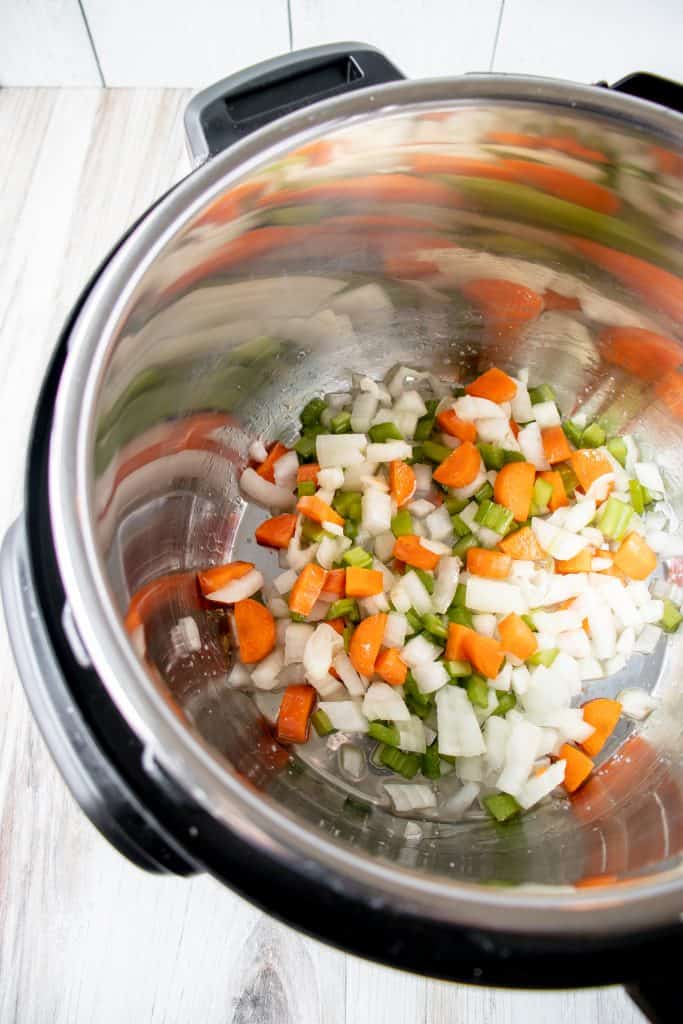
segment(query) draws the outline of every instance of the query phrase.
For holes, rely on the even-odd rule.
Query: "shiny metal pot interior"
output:
[[[78,632],[108,692],[159,763],[229,828],[291,862],[301,859],[429,916],[525,931],[625,930],[677,920],[683,909],[682,643],[675,636],[648,658],[638,655],[620,675],[590,686],[591,695],[615,694],[629,681],[656,691],[662,705],[642,727],[620,727],[599,773],[574,801],[552,800],[508,829],[482,821],[420,820],[418,832],[388,810],[373,772],[356,787],[342,780],[334,753],[322,741],[288,758],[252,700],[224,682],[229,662],[223,618],[200,605],[192,571],[234,557],[246,557],[273,572],[277,561],[249,540],[262,512],[241,503],[236,480],[253,436],[292,438],[301,405],[312,395],[347,387],[352,369],[380,376],[400,361],[458,381],[494,363],[512,371],[529,366],[532,380],[553,383],[564,413],[581,409],[629,429],[659,458],[671,490],[673,512],[683,512],[683,391],[676,373],[682,313],[680,174],[681,118],[648,104],[594,89],[535,79],[474,76],[459,80],[391,85],[326,102],[263,130],[196,171],[145,219],[103,272],[75,326],[57,406],[50,459],[52,519],[63,580]],[[466,302],[460,287],[474,278],[500,278],[566,297],[524,326]],[[123,625],[131,596],[150,581],[173,574],[144,623],[144,657],[138,656]],[[188,615],[199,625],[201,650],[188,649],[176,624]],[[635,345],[609,341],[614,326],[645,328],[668,341],[641,332]]]

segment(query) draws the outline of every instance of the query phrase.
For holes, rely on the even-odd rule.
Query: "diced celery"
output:
[[[643,499],[645,506],[648,506],[655,503],[656,499],[645,485],[641,485],[643,494]]]
[[[436,738],[427,748],[425,753],[422,755],[421,768],[422,775],[426,778],[431,779],[438,779],[440,776],[440,760]]]
[[[568,497],[573,497],[578,481],[578,479],[571,465],[567,462],[558,464],[554,467],[561,475],[565,491]]]
[[[370,568],[372,565],[372,556],[361,547],[353,547],[345,552],[342,557],[342,561],[345,565],[360,568]]]
[[[318,736],[323,737],[333,733],[335,730],[328,716],[324,710],[318,709],[311,717],[311,723]]]
[[[459,539],[456,543],[453,549],[454,555],[463,558],[468,550],[473,547],[476,547],[478,542],[475,536],[471,533],[466,536]]]
[[[421,632],[423,628],[422,621],[419,615],[411,607],[405,614],[411,633],[416,633]]]
[[[513,514],[509,509],[502,505],[492,502],[487,499],[481,503],[475,517],[475,521],[482,526],[502,535],[506,534],[511,526],[513,521]]]
[[[435,422],[435,418],[434,414],[429,412],[419,419],[416,425],[414,436],[414,440],[421,442],[427,441],[430,437],[434,428]]]
[[[351,413],[347,411],[342,411],[332,418],[330,422],[330,429],[333,434],[342,434],[351,432]]]
[[[316,490],[316,484],[312,481],[302,481],[297,484],[297,494],[299,498],[306,496],[311,496],[315,494]]]
[[[448,633],[447,625],[442,620],[439,616],[433,613],[426,613],[422,618],[422,623],[425,631],[435,638],[444,640],[447,639]]]
[[[459,679],[472,675],[472,669],[470,663],[466,661],[452,660],[450,661],[445,661],[444,666],[449,675],[453,679]]]
[[[635,479],[629,479],[629,488],[631,503],[636,514],[641,515],[644,511],[645,506],[642,485]]]
[[[375,443],[383,443],[390,440],[403,440],[403,436],[396,424],[392,422],[384,422],[371,426],[368,432],[370,440]]]
[[[329,607],[326,617],[327,621],[339,618],[348,618],[352,622],[356,622],[360,621],[360,614],[358,605],[356,600],[351,598],[340,598],[332,603]]]
[[[660,623],[661,627],[667,632],[672,633],[676,631],[683,620],[683,616],[678,606],[668,598],[664,598],[664,609]]]
[[[474,500],[479,504],[485,501],[489,501],[493,496],[493,488],[490,482],[487,479],[484,483],[474,495]]]
[[[521,808],[517,801],[513,796],[502,792],[492,794],[483,798],[483,803],[490,816],[500,823],[506,822],[520,813]]]
[[[425,440],[422,449],[424,457],[430,461],[436,463],[441,463],[451,455],[451,450],[445,446],[436,442],[429,440]]]
[[[428,714],[434,703],[434,693],[424,694],[420,691],[414,678],[409,670],[404,685],[404,696],[407,702],[409,699],[415,707],[418,707],[425,713],[419,716],[424,717]]]
[[[458,514],[466,507],[469,502],[469,499],[459,499],[450,495],[445,498],[445,505],[450,515]]]
[[[407,779],[413,779],[421,767],[421,757],[413,753],[405,752],[393,747],[384,745],[381,750],[380,755],[380,760],[382,764]]]
[[[552,486],[548,481],[538,478],[534,484],[532,496],[532,512],[539,512],[547,510],[550,499],[552,495]]]
[[[350,646],[352,636],[354,631],[354,627],[351,624],[347,624],[344,628],[343,638],[344,644],[344,651],[348,654]]]
[[[471,532],[469,526],[463,521],[459,515],[456,514],[451,516],[451,520],[454,532],[459,539],[466,536]]]
[[[601,508],[597,520],[597,526],[606,537],[613,540],[620,540],[625,534],[633,514],[633,508],[614,497],[610,497]]]
[[[503,691],[497,690],[496,695],[498,699],[498,704],[493,714],[497,716],[504,716],[507,712],[511,710],[516,706],[517,702],[515,694],[511,691]]]
[[[479,442],[477,446],[485,465],[488,470],[497,470],[501,469],[504,463],[504,450],[494,444],[483,442]]]
[[[539,404],[548,401],[556,402],[556,396],[552,387],[547,384],[543,384],[536,387],[529,388],[529,394],[532,405]]]
[[[625,441],[620,437],[613,437],[608,440],[606,446],[607,449],[614,458],[619,462],[622,467],[625,467],[627,455],[627,447]]]
[[[447,613],[448,620],[453,623],[466,626],[472,628],[473,622],[472,613],[468,608],[457,606],[451,606]]]
[[[466,682],[466,689],[468,698],[474,706],[484,709],[488,708],[489,688],[484,678],[476,674],[469,677]]]
[[[503,463],[506,464],[517,462],[525,462],[526,460],[524,454],[520,451],[507,450],[503,449]]]
[[[412,570],[418,577],[427,591],[431,595],[434,590],[435,583],[433,574],[425,570],[418,568],[413,568]]]
[[[358,522],[352,519],[345,520],[344,529],[344,535],[351,540],[355,540],[358,534],[359,530]]]
[[[542,665],[548,669],[552,665],[559,652],[559,648],[550,648],[546,649],[538,650],[527,659],[529,665],[536,666]]]
[[[605,440],[605,431],[597,422],[593,422],[584,429],[581,436],[581,445],[585,448],[597,448],[604,444]]]
[[[301,460],[305,462],[313,459],[316,453],[316,440],[314,436],[303,436],[295,443],[294,448]]]
[[[528,614],[523,614],[520,616],[525,623],[532,631],[536,632],[538,631],[533,619],[533,616]]]
[[[362,493],[354,491],[346,492],[340,491],[335,496],[332,503],[333,508],[344,518],[349,518],[355,521],[360,521],[362,513],[361,508]]]
[[[582,429],[571,421],[570,420],[562,423],[562,428],[568,440],[577,448],[581,448]]]
[[[466,601],[466,583],[458,583],[453,601],[452,602],[452,606],[461,607],[465,607]]]
[[[400,740],[400,736],[398,728],[394,725],[387,725],[377,721],[369,722],[368,729],[368,735],[384,744],[393,747],[398,747]]]
[[[391,518],[391,530],[396,538],[406,535],[411,535],[413,532],[413,525],[411,516],[407,509],[401,509]]]
[[[304,518],[301,529],[301,536],[310,543],[316,543],[321,540],[324,534],[324,531],[320,525],[312,520]]]
[[[324,400],[320,398],[313,398],[305,406],[300,415],[300,421],[304,427],[319,424],[322,413],[326,408],[326,404]]]

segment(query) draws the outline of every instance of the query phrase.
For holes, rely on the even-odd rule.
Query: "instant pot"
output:
[[[242,555],[272,573],[277,563],[249,541],[261,513],[241,502],[237,481],[253,438],[289,440],[305,400],[345,386],[352,369],[380,376],[397,363],[428,369],[450,380],[466,379],[492,364],[553,384],[564,414],[580,410],[629,430],[656,455],[668,479],[674,518],[683,502],[683,357],[681,87],[647,75],[634,75],[612,88],[506,74],[411,82],[369,45],[341,44],[289,54],[227,79],[197,96],[186,111],[186,130],[195,169],[139,219],[87,284],[61,335],[38,401],[27,461],[24,512],[6,536],[1,560],[4,607],[17,665],[36,720],[71,791],[92,822],[117,849],[142,869],[186,875],[206,871],[287,923],[344,950],[429,976],[481,984],[550,988],[623,982],[653,1020],[680,1021],[682,1003],[675,968],[683,947],[683,648],[676,635],[636,668],[591,685],[591,693],[614,695],[629,677],[657,694],[658,708],[646,722],[623,728],[593,779],[571,800],[549,800],[515,823],[499,826],[477,815],[461,822],[393,814],[371,786],[347,784],[336,769],[334,744],[288,749],[277,743],[267,709],[230,684],[231,642],[224,615],[202,601],[195,571]],[[511,281],[545,295],[544,312],[532,323],[517,323],[514,310],[477,307],[464,299],[462,284],[477,278]],[[673,558],[665,567],[672,587],[683,581],[683,567]]]

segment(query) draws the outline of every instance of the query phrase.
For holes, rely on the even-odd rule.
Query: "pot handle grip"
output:
[[[651,1024],[677,1024],[681,1019],[681,1005],[680,982],[676,976],[651,978],[625,986],[626,992]]]
[[[666,107],[679,113],[683,113],[683,84],[663,77],[646,72],[634,72],[624,77],[610,86],[607,82],[599,82],[598,85],[641,99]]]
[[[190,102],[185,113],[185,130],[189,151],[194,164],[201,163],[274,120],[321,100],[403,79],[403,75],[380,51],[369,45],[357,42],[344,42],[309,48],[282,55],[258,64],[228,77],[200,92]]]

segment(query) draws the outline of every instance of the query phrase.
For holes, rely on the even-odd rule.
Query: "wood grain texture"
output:
[[[289,50],[289,32],[286,0],[253,0],[238,4],[213,0],[142,0],[134,3],[129,0],[113,3],[109,0],[82,0],[106,86],[177,86],[202,87],[257,62]]]
[[[683,4],[678,0],[660,0],[647,6],[638,0],[580,0],[561,6],[540,0],[505,0],[493,70],[551,76],[589,83],[604,80],[613,82],[633,71],[647,71],[681,80],[680,42],[683,37]]]
[[[342,40],[356,40],[376,45],[407,75],[413,77],[428,77],[459,74],[469,71],[487,71],[490,66],[501,0],[414,0],[410,3],[399,4],[392,0],[349,0],[341,4],[331,0],[291,0],[293,47],[297,48]]]
[[[207,877],[185,880],[147,876],[127,863],[89,825],[68,794],[31,719],[14,668],[4,627],[0,627],[0,1020],[5,1024],[195,1024],[454,1024],[459,1021],[480,1024],[540,1024],[549,1020],[594,1024],[642,1024],[643,1019],[619,989],[553,994],[486,990],[432,982],[347,957],[279,925]],[[0,525],[2,531],[20,508],[25,440],[41,375],[63,318],[92,269],[135,215],[187,170],[180,121],[186,94],[176,90],[5,90],[0,92],[0,259],[0,406],[4,435]]]
[[[0,86],[85,86],[102,84],[78,0],[2,0],[0,7]]]

